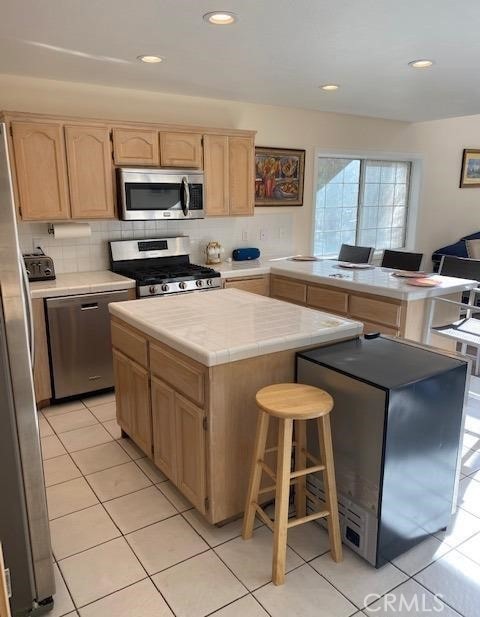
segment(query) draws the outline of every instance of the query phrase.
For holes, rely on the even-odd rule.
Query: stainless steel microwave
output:
[[[204,199],[203,194],[204,176],[202,171],[197,170],[122,168],[117,169],[118,189],[121,216],[122,220],[159,220],[204,218],[203,203]]]

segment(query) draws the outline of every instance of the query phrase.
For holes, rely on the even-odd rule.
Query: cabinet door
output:
[[[14,122],[11,124],[16,175],[20,205],[20,213],[23,221],[34,220],[49,221],[70,219],[70,212],[64,140],[61,124]]]
[[[32,300],[34,336],[35,353],[33,375],[34,373],[34,380],[35,398],[37,403],[47,401],[51,398],[51,386],[48,347],[46,331],[46,323],[44,307],[44,300],[40,298]]]
[[[230,215],[239,216],[254,215],[254,142],[252,138],[238,137],[229,137],[229,189]]]
[[[175,398],[175,413],[177,456],[177,486],[198,510],[204,513],[206,509],[206,470],[205,447],[205,433],[203,422],[205,415],[203,411],[176,393]]]
[[[159,165],[159,140],[157,130],[141,129],[113,129],[114,162],[118,165]]]
[[[272,275],[270,291],[272,297],[297,303],[305,304],[307,296],[307,284],[293,280],[281,278]]]
[[[175,396],[174,391],[165,384],[156,378],[152,376],[151,383],[152,416],[153,432],[153,444],[154,462],[165,474],[173,483],[177,483],[177,468],[176,459],[177,453],[175,423]]]
[[[225,283],[225,288],[234,288],[253,293],[260,295],[269,296],[269,291],[268,276],[259,276],[261,277],[256,277],[237,279],[227,279]]]
[[[116,411],[117,422],[126,433],[131,436],[133,431],[132,418],[132,402],[130,384],[131,383],[130,372],[130,365],[131,361],[121,353],[113,348],[113,362],[115,385]]]
[[[76,126],[66,126],[65,131],[70,191],[70,198],[72,218],[82,218],[86,219],[99,218],[113,218],[115,214],[113,184],[113,166],[111,156],[111,149],[109,129],[100,127]]]
[[[148,456],[152,456],[152,421],[150,401],[150,384],[148,371],[133,361],[129,361],[130,365],[130,372],[131,408],[131,431],[130,436],[135,442]]]
[[[204,135],[204,180],[205,202],[204,207],[206,216],[225,216],[229,214],[229,181],[228,177],[229,171],[229,156],[228,137],[220,135]]]
[[[160,132],[160,148],[161,154],[160,158],[162,166],[194,168],[198,168],[202,167],[202,135],[193,133]]]

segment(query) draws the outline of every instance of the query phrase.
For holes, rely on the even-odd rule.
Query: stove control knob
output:
[[[149,292],[152,296],[153,295],[157,293],[157,289],[155,285],[154,287],[153,285],[149,287]]]
[[[180,282],[179,284],[179,288],[183,290],[184,288],[185,290],[187,286],[185,282]]]
[[[212,279],[207,279],[206,282],[207,286],[212,286],[213,284],[213,283]]]
[[[196,286],[198,287],[202,287],[204,283],[205,282],[201,279],[196,281]]]
[[[44,270],[44,274],[47,276],[50,276],[52,274],[52,270],[48,267],[47,266]]]
[[[166,284],[162,284],[161,286],[161,290],[165,292],[167,292],[169,290],[169,286]]]

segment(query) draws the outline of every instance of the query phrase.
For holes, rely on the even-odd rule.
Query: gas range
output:
[[[220,273],[211,268],[190,263],[189,252],[189,238],[185,236],[179,236],[130,241],[113,241],[109,243],[110,247],[111,270],[115,272],[136,280],[137,298],[182,293],[196,291],[206,291],[221,287]]]

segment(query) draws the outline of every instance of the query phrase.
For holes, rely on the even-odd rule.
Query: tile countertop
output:
[[[225,262],[213,268],[221,272],[223,278],[231,278],[243,276],[251,276],[270,273],[277,275],[300,279],[305,281],[403,300],[417,300],[429,297],[442,296],[457,292],[469,290],[478,286],[477,281],[434,275],[434,279],[440,281],[440,286],[430,288],[416,287],[408,284],[407,280],[392,276],[393,270],[377,267],[366,270],[352,270],[339,267],[338,262],[333,260],[325,260],[309,262],[297,262],[284,258],[260,262]],[[238,263],[250,263],[243,268],[236,265]],[[337,274],[342,274],[342,278],[332,277]]]
[[[53,297],[122,290],[135,287],[135,281],[126,277],[117,274],[110,271],[93,271],[89,272],[84,272],[66,273],[58,274],[55,280],[49,281],[45,281],[31,282],[29,286],[32,299],[39,298]]]
[[[207,366],[223,364],[251,357],[354,337],[362,333],[363,324],[311,309],[235,289],[220,289],[201,293],[187,294],[114,303],[109,305],[110,313],[148,335]]]

